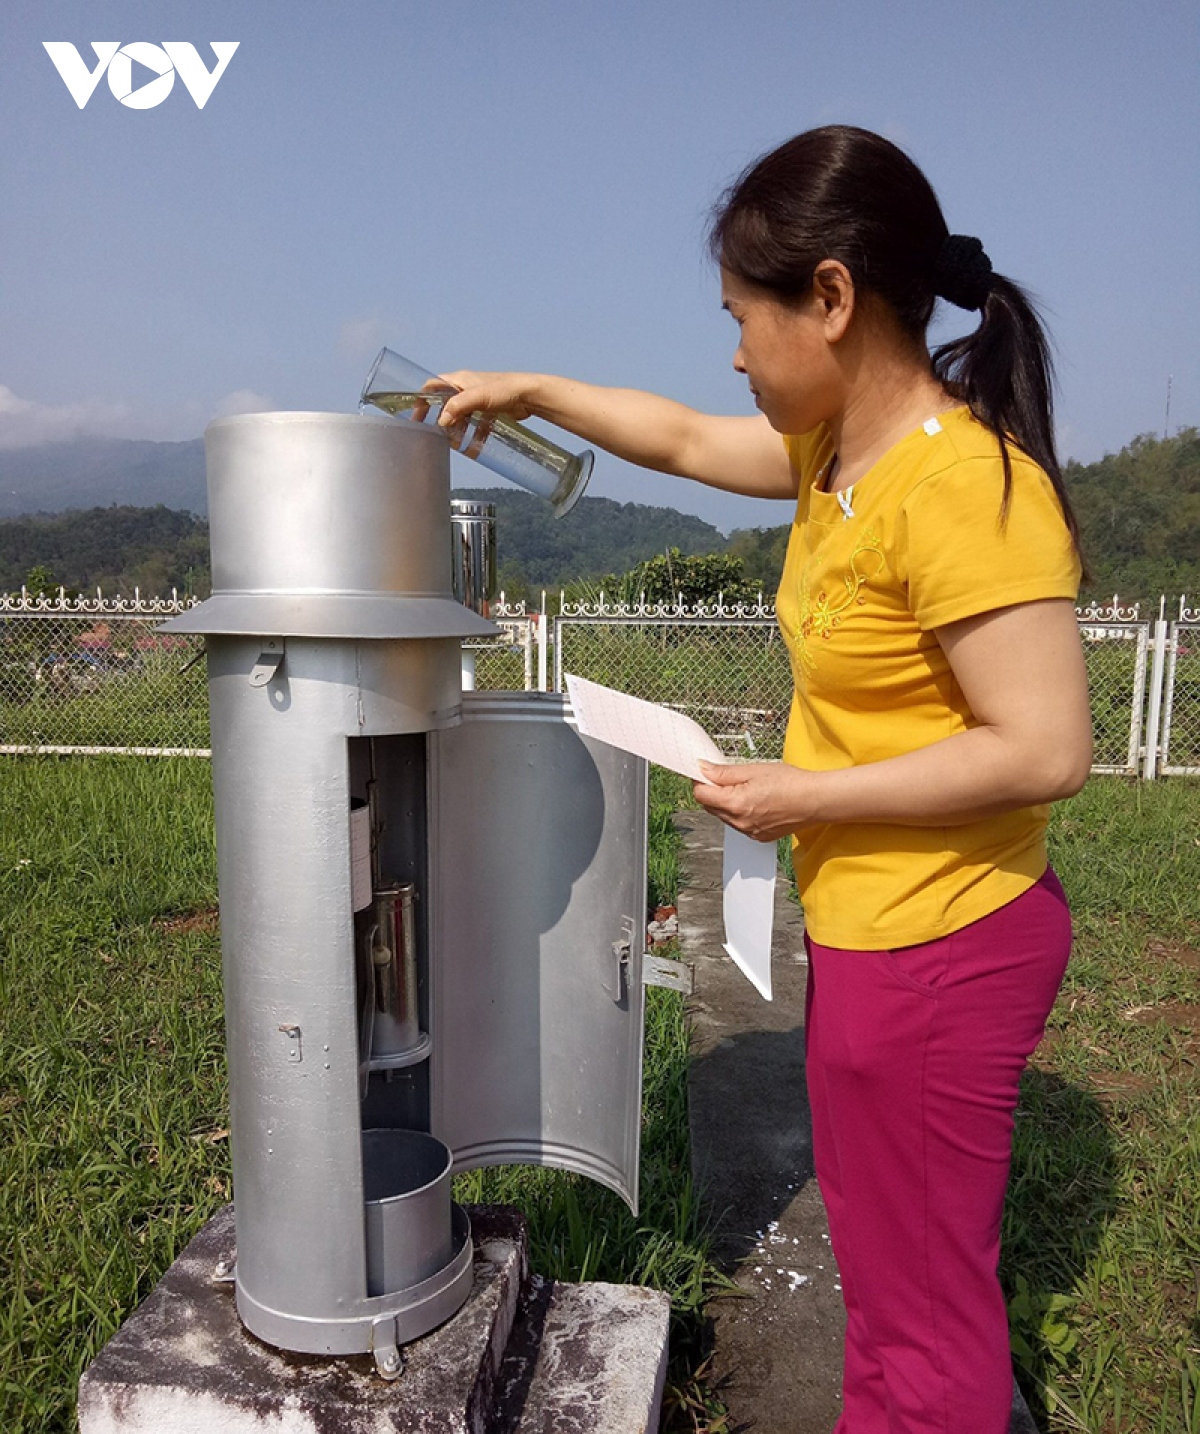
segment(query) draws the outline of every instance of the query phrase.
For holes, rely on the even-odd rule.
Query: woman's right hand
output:
[[[502,414],[520,421],[537,412],[529,397],[538,378],[536,374],[459,370],[440,375],[425,387],[432,389],[439,383],[452,385],[458,392],[444,403],[438,422],[442,428],[453,428],[475,413]]]
[[[458,391],[446,399],[438,420],[441,427],[451,432],[465,423],[473,413],[502,414],[519,421],[531,417],[543,419],[623,459],[646,468],[693,479],[729,491],[769,498],[794,498],[798,482],[782,442],[764,416],[724,417],[704,414],[675,401],[638,390],[604,387],[544,373],[449,371],[425,386],[431,391],[450,384]]]

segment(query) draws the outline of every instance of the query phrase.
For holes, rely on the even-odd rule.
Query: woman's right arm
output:
[[[666,398],[638,390],[600,387],[553,375],[457,371],[440,376],[461,391],[446,401],[438,422],[447,427],[475,412],[503,413],[519,420],[531,416],[542,418],[621,458],[647,468],[687,478],[729,491],[764,498],[795,498],[798,482],[780,436],[763,417],[729,417],[708,415]]]

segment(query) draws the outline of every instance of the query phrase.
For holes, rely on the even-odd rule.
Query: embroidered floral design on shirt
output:
[[[861,591],[865,584],[878,575],[884,566],[884,556],[878,534],[872,526],[862,533],[850,554],[848,569],[842,576],[842,588],[831,593],[825,585],[814,596],[809,585],[809,569],[813,557],[806,564],[799,583],[799,619],[796,646],[800,673],[806,674],[814,671],[819,662],[815,652],[815,639],[829,639],[853,607],[865,605],[867,600]]]

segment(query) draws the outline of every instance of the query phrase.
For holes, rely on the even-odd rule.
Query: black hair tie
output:
[[[969,310],[983,310],[992,285],[993,266],[979,239],[972,236],[949,234],[945,239],[934,265],[933,276],[934,293],[959,307]]]

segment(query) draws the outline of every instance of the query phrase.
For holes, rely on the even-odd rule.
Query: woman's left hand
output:
[[[789,835],[814,821],[815,774],[782,762],[728,765],[700,764],[707,780],[694,784],[694,796],[702,806],[728,824],[759,841],[772,841]]]

